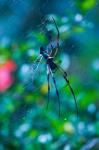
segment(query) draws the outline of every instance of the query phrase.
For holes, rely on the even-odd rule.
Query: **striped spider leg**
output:
[[[38,71],[37,70],[43,57],[42,55],[39,55],[36,60],[32,63],[31,69],[34,71]]]
[[[57,97],[58,97],[59,110],[59,118],[60,116],[60,98],[58,89],[56,84],[56,80],[53,72],[50,66],[50,70],[53,81],[55,88]]]
[[[59,41],[60,35],[59,30],[54,18],[52,16],[52,19],[56,28],[57,32],[57,37],[54,39],[53,39],[51,34],[48,36],[50,37],[48,37],[50,42],[47,46],[47,50],[50,56],[51,57],[55,57],[59,49]]]
[[[33,84],[34,77],[36,76],[37,72],[39,69],[39,67],[43,57],[42,55],[39,55],[33,63],[31,64],[30,69],[32,82],[28,85],[27,83],[27,87],[28,86]]]
[[[25,82],[24,80],[24,89],[32,85],[33,83],[34,78],[39,68],[39,66],[42,60],[43,56],[41,55],[39,55],[34,62],[31,63],[28,69],[28,72],[26,77],[28,78],[24,78]],[[28,80],[27,81],[27,79],[28,79]],[[30,81],[31,81],[31,82],[30,83]]]
[[[60,116],[60,98],[58,88],[57,90],[56,80],[54,76],[52,69],[53,70],[52,64],[51,66],[50,62],[47,62],[47,75],[48,89],[48,96],[47,109],[48,109],[49,102],[50,94],[50,81],[49,83],[50,75],[51,75],[53,81],[54,87],[55,85],[56,94],[58,98],[59,110],[59,118]],[[54,66],[54,61],[53,64]],[[49,59],[50,59],[50,58],[49,57]],[[56,66],[55,65],[55,67],[56,67]]]
[[[71,92],[73,96],[74,101],[75,103],[76,109],[77,119],[78,117],[78,108],[76,96],[75,97],[74,91],[70,84],[66,71],[62,70],[64,69],[62,68],[58,65],[57,64],[57,69],[60,70],[61,73],[67,84],[68,85]]]
[[[47,76],[48,88],[48,97],[47,106],[47,110],[48,108],[50,96],[50,69],[48,65],[47,66]]]

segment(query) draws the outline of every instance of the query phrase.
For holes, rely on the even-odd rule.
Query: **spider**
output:
[[[48,107],[48,106],[50,98],[50,82],[49,80],[51,75],[53,81],[56,92],[57,98],[58,98],[59,110],[59,117],[60,115],[60,97],[56,82],[55,75],[54,77],[54,72],[56,69],[59,70],[62,76],[66,82],[69,87],[69,88],[71,92],[75,103],[77,116],[78,116],[78,110],[77,101],[73,90],[70,84],[67,73],[64,69],[54,62],[54,58],[58,51],[59,47],[59,43],[60,35],[58,27],[54,18],[52,17],[53,22],[57,31],[57,36],[55,40],[53,42],[52,37],[50,34],[49,37],[50,43],[49,44],[45,49],[44,46],[41,46],[40,49],[40,53],[39,55],[33,64],[33,71],[37,70],[42,59],[44,59],[46,63],[47,67],[47,74],[48,90],[48,96],[47,109]]]

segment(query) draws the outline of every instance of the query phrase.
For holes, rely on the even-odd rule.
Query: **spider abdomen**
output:
[[[53,62],[53,58],[49,58],[48,60],[47,58],[47,64],[50,66],[51,70],[55,70],[57,67],[57,65]]]

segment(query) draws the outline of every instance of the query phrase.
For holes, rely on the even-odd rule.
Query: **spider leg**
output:
[[[60,35],[58,27],[54,18],[53,16],[52,18],[54,23],[57,30],[57,39],[61,38],[60,37]]]
[[[59,118],[60,116],[60,99],[59,92],[57,88],[56,81],[53,73],[50,67],[50,71],[53,81],[56,91],[57,96],[58,98],[59,110]]]
[[[55,57],[59,49],[59,41],[60,35],[58,27],[54,18],[52,17],[54,23],[57,31],[57,37],[54,44],[56,43],[56,45],[52,45],[51,43],[51,45],[52,51],[51,49],[50,55],[51,57]],[[53,48],[53,46],[54,46],[54,47]],[[54,50],[54,51],[53,52],[53,50]]]
[[[78,116],[78,109],[77,100],[72,87],[71,86],[69,81],[67,77],[67,73],[59,66],[56,67],[61,71],[59,72],[61,72],[63,77],[68,85],[71,92],[73,96],[76,108],[77,118]]]
[[[48,88],[48,97],[47,106],[47,110],[48,108],[50,97],[50,85],[49,81],[50,77],[50,72],[48,64],[47,66],[47,76]]]
[[[39,68],[39,66],[42,60],[43,56],[41,55],[39,55],[34,62],[30,65],[29,70],[29,71],[31,75],[29,78],[30,81],[31,79],[31,83],[25,83],[24,88],[22,89],[24,89],[32,85],[33,83],[34,77],[36,74]]]
[[[33,72],[37,70],[41,61],[42,61],[43,56],[41,55],[39,55],[36,60],[32,63],[31,70],[32,68]]]

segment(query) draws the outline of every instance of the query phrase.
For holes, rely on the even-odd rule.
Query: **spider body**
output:
[[[62,75],[62,76],[69,87],[70,90],[73,96],[75,102],[77,113],[77,117],[78,115],[78,108],[75,95],[73,90],[70,84],[67,74],[67,72],[65,71],[58,65],[53,61],[54,56],[56,55],[59,48],[59,35],[60,37],[58,27],[56,23],[54,18],[52,18],[54,23],[57,30],[57,37],[54,41],[50,40],[52,41],[50,42],[48,47],[44,48],[42,45],[40,48],[40,55],[39,55],[40,57],[36,60],[37,64],[37,67],[35,68],[38,68],[40,61],[41,63],[41,61],[43,57],[47,65],[47,74],[48,90],[48,99],[47,108],[48,108],[50,93],[50,84],[49,79],[50,81],[50,77],[51,75],[55,88],[58,99],[59,107],[59,117],[60,115],[60,99],[59,92],[57,86],[57,82],[54,75],[55,72],[53,71],[56,69],[60,71]],[[50,39],[52,39],[51,35],[50,34]]]
[[[46,63],[48,64],[52,71],[54,71],[57,67],[57,66],[54,62],[52,57],[50,57],[48,58]]]
[[[40,47],[40,53],[45,60],[47,65],[52,69],[50,70],[54,70],[58,67],[57,66],[53,61],[53,57],[50,57],[46,51],[43,47]]]

